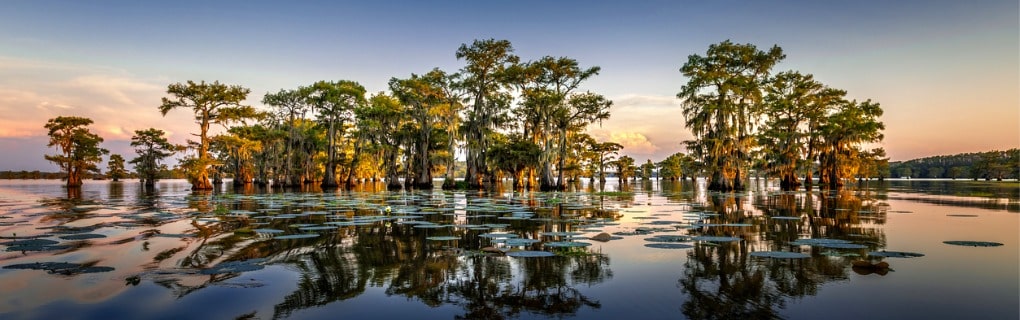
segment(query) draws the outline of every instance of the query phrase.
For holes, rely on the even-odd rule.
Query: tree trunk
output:
[[[328,158],[323,179],[320,185],[321,189],[334,189],[338,187],[336,180],[336,155],[335,134],[336,136],[335,124],[331,120],[328,130],[328,147],[327,154]]]

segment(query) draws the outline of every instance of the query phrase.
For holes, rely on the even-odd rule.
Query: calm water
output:
[[[385,192],[373,184],[352,192],[285,192],[251,189],[192,194],[183,181],[161,181],[154,192],[143,192],[137,182],[88,181],[79,194],[70,194],[56,181],[0,181],[0,319],[276,319],[356,319],[379,318],[438,319],[565,318],[592,319],[764,318],[829,319],[1017,319],[1020,315],[1020,263],[1018,243],[1020,187],[1016,182],[924,181],[876,182],[840,193],[808,192],[783,193],[763,184],[741,195],[705,193],[704,182],[641,182],[620,186],[612,180],[601,194],[587,186],[568,193]],[[773,258],[764,253],[771,251],[804,253],[805,258]],[[889,268],[852,267],[853,261],[886,262]],[[610,241],[590,240],[601,232],[614,236]],[[511,257],[522,251],[551,257]],[[881,257],[891,252],[921,257]],[[483,253],[485,246],[502,252]]]

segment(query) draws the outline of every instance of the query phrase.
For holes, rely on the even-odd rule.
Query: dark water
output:
[[[449,319],[562,318],[595,319],[762,318],[829,319],[1017,319],[1020,315],[1020,264],[1018,244],[1020,186],[1016,182],[914,181],[873,182],[837,193],[809,192],[784,193],[760,183],[751,191],[738,194],[705,193],[704,182],[638,182],[622,186],[611,180],[602,194],[586,186],[568,193],[385,192],[374,184],[336,193],[225,189],[209,193],[191,193],[184,181],[163,181],[154,192],[143,192],[137,182],[88,181],[81,192],[70,194],[56,181],[0,181],[0,319],[367,319],[372,318]],[[772,258],[760,255],[769,251],[804,253],[805,258]],[[549,252],[551,257],[510,257],[520,251]],[[888,263],[888,267],[853,267],[853,262]],[[889,252],[924,254],[918,257],[881,257]],[[615,237],[606,242],[588,239],[604,232]],[[304,233],[308,238],[284,239]],[[490,246],[501,252],[483,253]]]

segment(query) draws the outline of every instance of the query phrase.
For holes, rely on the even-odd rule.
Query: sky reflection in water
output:
[[[781,193],[763,184],[744,194],[707,194],[694,182],[637,182],[622,187],[612,178],[604,194],[585,186],[571,193],[388,193],[367,185],[356,191],[325,194],[230,189],[209,194],[192,194],[183,181],[161,181],[156,192],[142,192],[137,182],[89,181],[79,194],[69,194],[55,181],[0,181],[0,242],[24,241],[33,236],[59,241],[60,249],[43,251],[0,251],[0,318],[58,318],[97,319],[115,317],[158,319],[205,318],[393,318],[515,318],[575,317],[584,319],[781,317],[786,318],[970,318],[1018,318],[1018,184],[959,181],[888,181],[834,194],[818,192]],[[557,252],[557,257],[513,258],[479,251],[487,246],[511,249],[485,233],[509,233],[543,242],[514,248]],[[803,238],[842,239],[867,249],[845,249],[789,244]],[[547,232],[580,232],[586,239],[605,231],[621,238],[607,242],[543,235]],[[812,255],[806,259],[779,259],[749,256],[754,251],[794,251]],[[694,248],[666,249],[645,247],[653,236],[666,236]],[[80,267],[56,270],[10,268],[37,262],[71,262]],[[923,258],[867,258],[869,251],[921,252]],[[280,229],[285,234],[316,233],[315,238],[284,240],[252,229]],[[953,240],[996,242],[1002,247],[970,247],[942,243]],[[592,245],[578,248],[550,248],[542,243],[571,240]],[[735,242],[691,241],[678,236],[739,237]],[[889,268],[851,268],[851,261],[888,262]],[[76,234],[99,235],[87,240],[66,240],[59,237]],[[216,271],[214,267],[227,262],[241,269]],[[435,236],[454,236],[458,240],[428,240]]]

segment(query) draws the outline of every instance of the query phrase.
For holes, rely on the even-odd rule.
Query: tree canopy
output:
[[[168,86],[167,93],[171,96],[162,98],[162,103],[158,108],[163,116],[173,109],[184,108],[191,109],[195,116],[195,121],[199,126],[199,143],[190,143],[197,152],[197,156],[186,160],[188,175],[193,189],[199,190],[213,189],[209,179],[208,167],[218,162],[209,155],[209,148],[211,140],[208,135],[211,124],[226,125],[240,118],[253,115],[255,111],[252,107],[240,104],[247,98],[250,90],[241,86],[222,84],[217,81],[210,83],[203,81],[197,83],[190,80],[185,83],[175,83]]]
[[[60,116],[48,120],[44,127],[48,129],[49,141],[47,146],[54,147],[58,150],[59,154],[53,155],[44,155],[45,159],[58,165],[66,175],[67,187],[81,187],[83,176],[88,173],[99,173],[98,165],[102,160],[102,156],[109,152],[105,149],[98,146],[105,140],[89,130],[88,126],[94,122],[88,118],[71,116]]]

